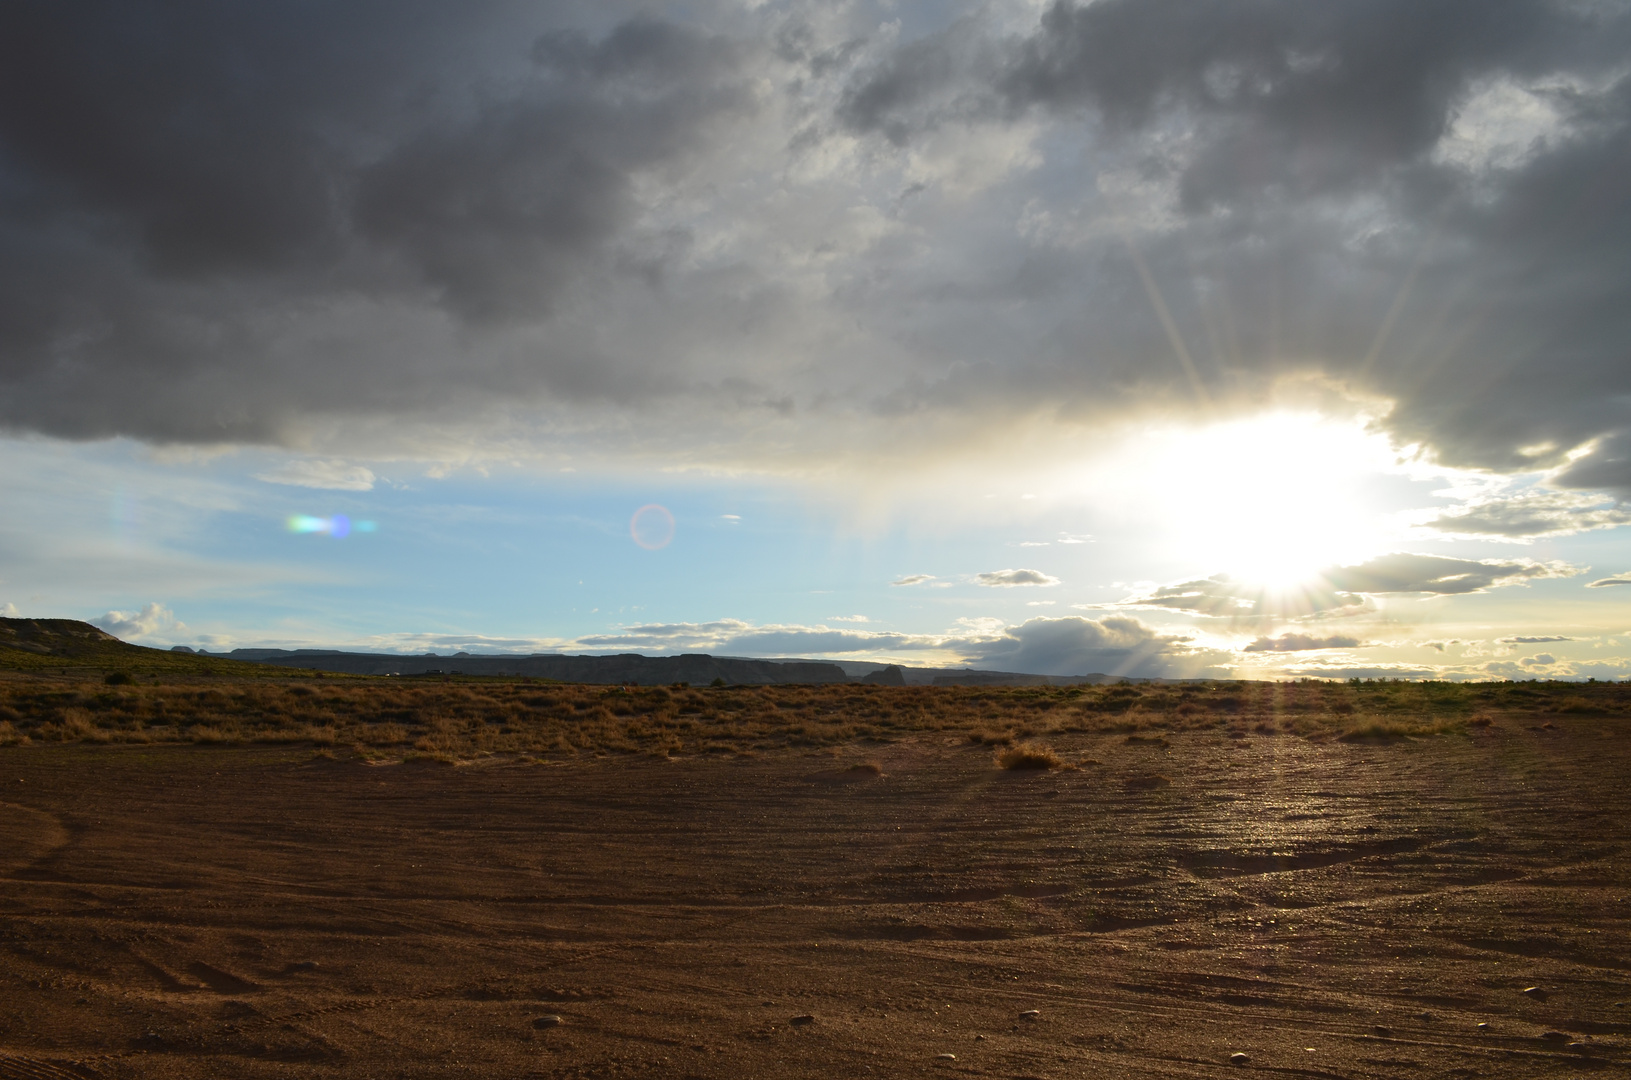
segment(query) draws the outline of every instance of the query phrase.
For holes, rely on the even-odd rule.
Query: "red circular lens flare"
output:
[[[670,511],[658,504],[648,504],[635,511],[630,521],[630,536],[636,544],[648,550],[656,550],[664,547],[672,541],[675,533],[675,519]]]

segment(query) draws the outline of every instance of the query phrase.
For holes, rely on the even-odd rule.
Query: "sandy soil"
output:
[[[574,764],[372,765],[295,748],[29,746],[0,749],[0,1077],[1010,1077],[1212,1076],[1257,1071],[1306,1077],[1557,1076],[1620,1072],[1631,1062],[1630,743],[1616,721],[1531,729],[1504,723],[1472,734],[1370,746],[1278,736],[1173,735],[1167,744],[1101,734],[1055,744],[1090,763],[1075,771],[1018,774],[993,768],[991,751],[951,738],[726,760],[607,757]],[[847,767],[877,761],[884,776]]]

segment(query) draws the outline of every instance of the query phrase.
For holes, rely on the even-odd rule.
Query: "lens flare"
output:
[[[377,531],[377,524],[371,521],[353,521],[345,515],[335,515],[331,517],[321,517],[306,515],[293,515],[288,520],[288,530],[295,533],[326,535],[336,539],[344,538],[354,532],[364,533]]]
[[[630,521],[630,536],[637,545],[648,550],[656,550],[664,547],[672,541],[675,533],[675,519],[670,511],[658,504],[648,504],[635,511]]]

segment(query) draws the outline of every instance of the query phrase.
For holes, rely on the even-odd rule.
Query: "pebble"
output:
[[[1037,1020],[1040,1016],[1040,1010],[1036,1009],[1021,1011],[1019,1015],[1022,1019],[1031,1020]]]
[[[1234,1052],[1229,1057],[1229,1061],[1232,1065],[1241,1066],[1248,1064],[1250,1060],[1249,1056],[1242,1052]]]
[[[976,1034],[974,1037],[975,1041],[985,1041],[986,1037],[982,1034]]]
[[[1480,1032],[1487,1032],[1490,1026],[1488,1022],[1478,1022],[1475,1028]]]
[[[1584,1054],[1589,1052],[1591,1048],[1590,1044],[1578,1041],[1574,1041],[1567,1044],[1565,1048],[1572,1052]]]
[[[1572,1036],[1560,1031],[1545,1031],[1540,1037],[1542,1040],[1553,1043],[1566,1043],[1572,1041]]]
[[[563,1022],[561,1016],[553,1014],[549,1014],[538,1018],[533,1021],[533,1026],[538,1029],[544,1029],[558,1026]]]
[[[956,1061],[956,1055],[951,1053],[941,1053],[936,1055],[936,1060]]]
[[[1374,1034],[1379,1037],[1388,1037],[1392,1035],[1392,1029],[1383,1025],[1376,1025],[1373,1029]]]
[[[1522,993],[1530,998],[1543,1001],[1547,999],[1548,995],[1547,991],[1539,986],[1531,986],[1524,989]]]
[[[815,1023],[815,1017],[811,1014],[800,1014],[791,1018],[791,1023],[795,1025],[806,1025]]]

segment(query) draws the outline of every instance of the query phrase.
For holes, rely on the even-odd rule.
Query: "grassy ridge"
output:
[[[19,672],[39,674],[121,674],[146,677],[217,676],[240,678],[283,678],[313,673],[208,656],[148,648],[120,641],[88,623],[63,619],[7,619],[0,619],[0,672]]]
[[[1273,734],[1319,739],[1384,740],[1462,732],[1495,724],[1541,725],[1556,717],[1596,717],[1616,727],[1631,719],[1631,685],[1603,683],[1244,683],[1046,688],[898,688],[852,685],[629,689],[513,679],[302,678],[298,672],[279,672],[280,678],[151,678],[117,686],[95,680],[20,674],[0,676],[0,746],[60,741],[253,743],[300,742],[353,747],[368,755],[455,758],[496,752],[556,757],[591,753],[698,754],[888,741],[924,733],[949,733],[996,748],[1076,733],[1216,731],[1234,735]]]

